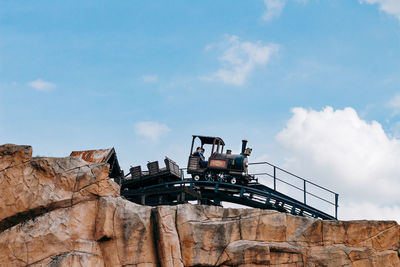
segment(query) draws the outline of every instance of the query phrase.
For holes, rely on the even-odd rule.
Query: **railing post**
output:
[[[273,173],[274,183],[274,189],[276,192],[276,166],[273,166],[273,170],[274,174]]]
[[[217,193],[218,193],[219,185],[219,183],[220,182],[216,183],[214,192]]]
[[[337,219],[338,205],[338,194],[335,194],[335,218]]]
[[[303,189],[304,193],[304,204],[306,204],[306,180],[303,180],[304,184],[304,191]]]

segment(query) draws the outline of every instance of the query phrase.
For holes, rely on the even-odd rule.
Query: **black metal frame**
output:
[[[196,138],[200,138],[199,139],[201,143],[201,147],[202,149],[205,144],[209,144],[212,145],[211,154],[211,156],[214,152],[215,145],[217,145],[217,147],[216,152],[223,153],[223,151],[225,144],[223,140],[219,137],[202,136],[198,135],[193,135],[190,153],[191,156],[194,152],[193,151],[194,145]],[[219,148],[221,147],[221,151],[219,152]]]
[[[277,191],[277,181],[281,182],[303,192],[303,203],[306,204],[307,202],[307,195],[312,196],[329,204],[334,205],[335,209],[335,218],[337,218],[338,210],[338,200],[339,194],[332,191],[303,178],[290,172],[276,166],[268,162],[258,162],[254,163],[249,163],[249,165],[267,165],[273,167],[273,175],[267,172],[257,173],[252,173],[252,175],[259,176],[268,176],[273,178],[274,190]],[[307,192],[307,184],[310,184],[331,194],[334,196],[334,203],[326,199],[316,195],[310,192]],[[303,188],[294,185],[277,177],[277,170],[278,170],[298,179],[303,182]]]
[[[203,199],[212,200],[215,204],[219,205],[221,201],[227,201],[247,206],[265,209],[272,209],[300,216],[324,219],[325,220],[335,220],[338,218],[312,207],[302,203],[295,199],[291,198],[268,187],[258,184],[258,186],[263,186],[256,188],[251,186],[235,185],[227,183],[211,181],[194,181],[190,179],[184,179],[186,180],[172,182],[168,182],[145,187],[135,191],[124,191],[122,195],[128,199],[131,199],[135,196],[141,196],[141,199],[146,198],[146,195],[154,195],[158,188],[164,188],[163,195],[177,190],[176,187],[186,187],[192,190],[198,191]]]
[[[252,175],[273,177],[273,188],[258,183],[251,183],[247,185],[242,185],[213,181],[195,181],[190,178],[185,178],[185,168],[173,171],[173,179],[171,182],[171,172],[168,172],[165,177],[162,173],[158,175],[156,180],[152,179],[152,183],[142,183],[142,185],[138,186],[137,180],[125,180],[122,185],[121,190],[121,194],[128,199],[140,204],[153,205],[169,204],[170,205],[182,203],[191,200],[196,200],[199,202],[212,205],[220,205],[220,201],[226,201],[257,208],[270,209],[286,212],[296,215],[331,220],[336,220],[338,213],[338,202],[339,194],[276,166],[268,162],[255,162],[248,165],[266,165],[273,168],[272,173],[267,172],[253,173]],[[333,215],[307,204],[307,196],[311,196],[323,201],[335,207],[335,211]],[[303,201],[294,198],[279,192],[277,186],[277,181],[290,186],[303,192]],[[333,195],[335,200],[332,202],[322,197],[307,191],[307,185],[312,185]],[[301,180],[303,184],[303,189],[286,181],[282,177],[278,177],[278,171],[279,171]]]

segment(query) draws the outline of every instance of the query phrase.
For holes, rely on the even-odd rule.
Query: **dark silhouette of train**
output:
[[[259,183],[254,175],[248,175],[248,157],[253,149],[246,147],[248,141],[242,140],[241,154],[232,154],[231,150],[224,151],[225,142],[220,138],[194,135],[192,141],[188,164],[187,173],[192,176],[185,178],[184,169],[180,169],[177,163],[167,157],[164,159],[165,167],[160,166],[158,161],[148,162],[146,171],[140,165],[131,167],[127,176],[120,168],[114,148],[82,151],[73,151],[70,157],[78,157],[86,161],[96,163],[108,163],[110,167],[108,176],[121,185],[121,196],[130,201],[144,205],[156,206],[161,205],[175,205],[197,200],[197,204],[214,205],[221,205],[221,201],[231,202],[256,208],[271,209],[290,213],[294,215],[317,218],[328,220],[337,220],[338,194],[309,181],[267,162],[258,162],[253,164],[262,164],[273,169],[273,174],[265,172],[256,175],[267,175],[273,178],[273,188]],[[312,196],[333,205],[335,209],[335,215],[328,214],[309,205],[306,201],[306,196]],[[294,197],[278,192],[276,186],[276,180],[302,191],[304,195],[304,201],[298,200],[298,195]],[[334,203],[325,198],[326,194],[321,197],[306,191],[306,184],[310,184],[333,195],[335,199]],[[283,175],[302,180],[304,184],[304,189],[287,182],[276,176],[276,169]],[[194,148],[197,138],[200,142],[199,148]],[[204,152],[210,155],[207,160],[204,156]],[[207,145],[207,151],[201,151]]]
[[[248,174],[248,156],[250,156],[252,149],[250,148],[246,148],[247,140],[242,140],[241,154],[232,154],[232,150],[228,150],[224,153],[225,142],[220,138],[216,137],[193,135],[191,150],[188,162],[187,173],[190,174],[195,181],[199,181],[203,180],[208,181],[214,181],[225,182],[233,184],[246,184],[255,179],[254,176]],[[206,144],[211,148],[211,153],[207,161],[201,152]],[[200,141],[200,146],[195,149],[194,145],[197,139]]]

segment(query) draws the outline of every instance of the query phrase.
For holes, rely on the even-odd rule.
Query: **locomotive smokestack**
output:
[[[244,139],[243,141],[242,139],[242,145],[241,154],[243,155],[245,151],[246,147],[248,141]]]

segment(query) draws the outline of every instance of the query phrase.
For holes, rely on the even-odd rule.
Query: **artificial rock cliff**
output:
[[[396,222],[388,221],[325,221],[299,217],[273,211],[254,209],[226,209],[218,207],[189,205],[149,207],[138,205],[120,198],[118,185],[108,178],[108,165],[89,163],[76,158],[32,158],[32,149],[28,146],[2,145],[0,149],[0,266],[135,266],[139,267],[156,266],[375,266],[399,266],[400,228]]]

